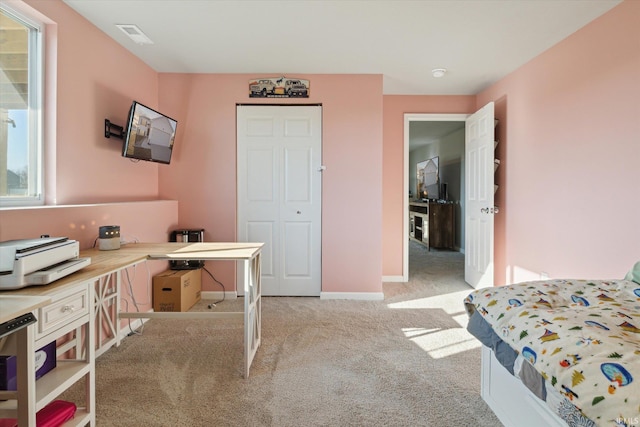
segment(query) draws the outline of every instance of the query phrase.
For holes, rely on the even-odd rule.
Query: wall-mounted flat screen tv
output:
[[[417,190],[418,198],[423,199],[439,199],[439,155],[430,159],[417,163]]]
[[[128,158],[168,164],[170,163],[173,149],[177,126],[177,121],[136,101],[133,101],[129,114],[124,140],[122,155]]]

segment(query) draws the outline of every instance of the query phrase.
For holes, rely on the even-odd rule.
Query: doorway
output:
[[[465,281],[474,288],[492,286],[494,282],[493,252],[494,248],[494,215],[497,211],[494,202],[494,192],[498,189],[494,184],[495,160],[494,156],[495,142],[495,126],[497,122],[494,114],[495,104],[491,101],[471,115],[451,114],[405,114],[404,131],[404,160],[403,167],[405,192],[409,187],[409,152],[410,124],[414,121],[465,121],[464,176],[465,195],[464,228]],[[404,199],[403,275],[404,280],[408,280],[408,245],[410,224],[409,217],[409,197],[405,196]]]
[[[469,115],[465,114],[404,114],[404,153],[403,172],[405,193],[403,211],[404,215],[403,250],[403,281],[408,281],[409,271],[409,238],[410,234],[409,213],[409,200],[408,193],[411,189],[412,196],[415,197],[415,181],[409,178],[413,172],[412,165],[426,159],[416,158],[422,154],[411,155],[412,147],[421,144],[427,144],[434,143],[434,140],[458,129],[462,129],[462,137],[464,141],[464,132],[465,122]],[[448,191],[451,195],[450,200],[454,197],[458,197],[457,204],[455,201],[456,219],[456,233],[460,235],[456,239],[458,250],[464,254],[464,220],[465,216],[464,205],[464,142],[460,155],[463,160],[459,168],[458,182],[461,187],[457,196],[453,188],[449,187]],[[449,152],[446,156],[440,156],[440,163],[445,165],[454,154]],[[416,147],[415,153],[427,153],[430,151]],[[420,142],[413,141],[417,133]],[[435,133],[427,129],[432,125],[432,129]],[[457,168],[451,167],[449,173]],[[428,157],[428,153],[421,156]]]

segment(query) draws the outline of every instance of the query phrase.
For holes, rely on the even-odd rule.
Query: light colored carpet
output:
[[[249,379],[242,378],[242,322],[233,320],[150,320],[141,334],[128,337],[119,348],[113,348],[96,360],[97,426],[445,426],[498,426],[502,425],[480,397],[480,350],[476,340],[465,331],[466,321],[462,300],[471,289],[463,281],[463,255],[453,252],[433,251],[412,243],[409,283],[384,283],[385,301],[365,301],[321,300],[317,298],[263,297],[262,342],[252,366]],[[242,311],[243,299],[220,303],[214,310]],[[65,396],[72,399],[79,390],[73,389]],[[204,301],[195,309],[208,310]]]

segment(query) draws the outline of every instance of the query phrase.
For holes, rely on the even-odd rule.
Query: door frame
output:
[[[404,128],[403,147],[404,151],[403,164],[403,252],[402,282],[407,282],[409,278],[409,200],[407,194],[409,187],[409,148],[410,138],[409,131],[411,122],[428,121],[459,121],[464,122],[472,114],[444,114],[422,113],[404,113]]]

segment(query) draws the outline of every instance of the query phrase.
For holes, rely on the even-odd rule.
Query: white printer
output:
[[[33,239],[13,240],[0,242],[0,291],[17,289],[32,285],[45,285],[79,270],[90,264],[91,258],[79,258],[79,242],[63,237],[42,237]]]

